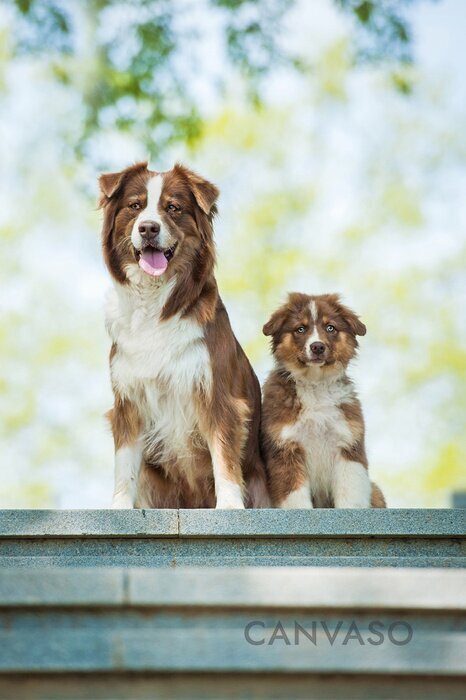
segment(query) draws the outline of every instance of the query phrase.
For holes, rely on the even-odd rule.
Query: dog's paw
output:
[[[240,500],[237,499],[219,498],[216,505],[216,509],[222,510],[226,510],[245,509],[244,503]]]
[[[216,509],[228,510],[243,509],[245,508],[243,500],[242,490],[240,485],[229,480],[223,479],[216,483],[216,493],[217,497],[216,502]]]
[[[116,497],[118,498],[114,498],[111,505],[111,509],[132,509],[134,508],[134,504],[132,503],[131,499],[122,497]]]

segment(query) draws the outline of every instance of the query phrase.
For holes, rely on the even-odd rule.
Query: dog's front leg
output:
[[[369,508],[371,499],[371,485],[368,474],[367,468],[359,462],[347,460],[342,455],[335,465],[334,485],[333,488],[334,504],[335,508]]]
[[[304,450],[297,442],[285,441],[280,444],[274,444],[273,449],[268,450],[267,462],[269,473],[270,484],[273,502],[280,508],[287,509],[312,509],[311,487],[305,460]]]
[[[143,441],[141,427],[141,422],[137,408],[132,402],[115,395],[115,405],[109,415],[111,423],[115,447],[115,476],[112,509],[132,509],[135,505],[138,491],[139,475],[141,467],[143,454]]]
[[[242,476],[239,461],[240,457],[233,452],[231,445],[226,445],[220,434],[217,431],[209,442],[209,447],[211,456],[215,487],[217,509],[245,509],[242,492]]]
[[[111,507],[114,509],[132,509],[135,505],[138,489],[139,475],[142,462],[142,440],[139,438],[134,445],[124,445],[115,451],[115,478],[113,498]]]

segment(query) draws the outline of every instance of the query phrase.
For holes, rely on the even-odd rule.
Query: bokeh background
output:
[[[367,1],[357,0],[123,0],[4,0],[0,9],[0,310],[0,507],[108,507],[112,490],[113,446],[103,413],[112,404],[107,363],[109,344],[103,325],[103,298],[109,282],[100,253],[101,214],[96,210],[97,175],[148,157],[153,168],[162,171],[179,159],[219,184],[222,192],[216,233],[219,256],[218,280],[236,332],[262,381],[271,363],[261,326],[290,289],[318,293],[338,290],[369,327],[352,374],[359,386],[367,423],[368,452],[373,476],[383,487],[392,506],[449,506],[451,492],[465,487],[466,328],[464,267],[466,259],[466,81],[466,4],[460,0]]]

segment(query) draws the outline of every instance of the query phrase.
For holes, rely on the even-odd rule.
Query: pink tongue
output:
[[[139,261],[139,265],[148,275],[157,276],[163,274],[167,267],[168,262],[163,252],[148,248],[142,252]]]

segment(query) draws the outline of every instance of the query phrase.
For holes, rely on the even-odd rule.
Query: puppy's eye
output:
[[[328,324],[326,327],[326,331],[329,333],[331,333],[335,332],[336,329],[335,328],[332,324]]]
[[[167,211],[172,213],[178,211],[178,207],[171,203],[167,205]]]
[[[137,211],[141,209],[141,204],[138,202],[134,202],[129,205],[129,208],[135,211]]]
[[[305,333],[306,329],[304,326],[299,326],[295,331],[296,333],[301,334]]]

